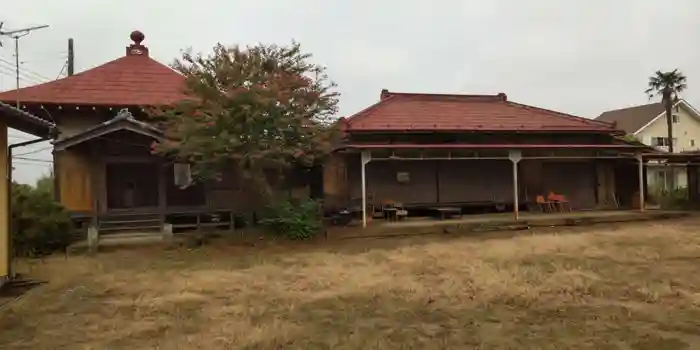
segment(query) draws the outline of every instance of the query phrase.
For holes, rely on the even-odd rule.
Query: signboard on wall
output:
[[[191,185],[192,181],[191,168],[190,164],[184,163],[175,163],[173,167],[174,171],[174,184],[182,189],[186,188]]]

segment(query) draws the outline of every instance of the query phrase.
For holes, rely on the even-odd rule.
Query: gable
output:
[[[678,109],[674,108],[673,114],[677,116],[678,123],[673,123],[673,136],[676,140],[674,146],[674,151],[683,152],[698,150],[700,147],[700,115],[688,104],[678,103]],[[646,144],[653,145],[653,138],[663,137],[667,137],[667,124],[664,112],[660,116],[634,134]]]
[[[678,116],[678,123],[674,124],[674,138],[677,132],[689,131],[686,128],[700,128],[700,113],[691,105],[684,100],[681,100],[675,104],[672,110],[672,114]],[[666,114],[664,110],[632,134],[636,135],[659,134],[659,129],[663,129],[665,135],[667,128]]]
[[[136,120],[127,109],[122,109],[114,118],[94,126],[80,133],[55,141],[53,144],[56,151],[60,151],[102,136],[120,131],[126,131],[145,136],[157,140],[164,140],[162,132],[153,126],[149,124]]]

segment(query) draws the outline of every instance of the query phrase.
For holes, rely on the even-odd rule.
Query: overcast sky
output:
[[[134,28],[143,31],[152,57],[168,64],[185,48],[191,47],[196,51],[207,51],[216,43],[287,43],[296,38],[308,52],[314,53],[314,60],[327,66],[341,93],[341,115],[349,115],[377,101],[381,89],[410,92],[490,94],[504,91],[511,100],[587,117],[595,117],[605,110],[645,103],[649,101],[643,93],[648,78],[654,71],[678,68],[689,78],[689,88],[684,96],[691,104],[700,105],[700,88],[693,82],[700,79],[700,28],[700,1],[696,0],[473,0],[351,0],[257,0],[167,0],[60,0],[7,0],[0,5],[0,21],[5,21],[5,30],[48,23],[51,27],[34,32],[19,41],[24,85],[57,78],[65,62],[68,37],[75,39],[76,71],[82,71],[122,56],[130,43],[129,34]],[[14,177],[21,182],[31,183],[49,169],[51,163],[18,159]],[[6,61],[14,62],[12,41],[4,39],[4,47],[0,48],[0,90],[14,89],[14,76]],[[22,157],[51,160],[50,144],[16,150],[21,153],[43,150]],[[11,142],[24,140],[30,136],[13,132]]]

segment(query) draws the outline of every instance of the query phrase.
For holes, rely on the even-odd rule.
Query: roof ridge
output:
[[[473,98],[488,98],[494,102],[501,102],[508,98],[503,92],[495,95],[477,94],[446,94],[424,93],[391,92],[387,91],[385,96],[375,103],[366,108],[349,116],[344,119],[348,122],[357,122],[359,118],[365,118],[371,115],[380,105],[393,99],[394,100],[398,97],[446,97],[462,99]]]
[[[453,94],[431,93],[422,93],[400,92],[388,92],[388,97],[396,96],[419,97],[440,97],[463,98],[481,98],[479,97],[488,98],[492,98],[499,101],[503,98],[505,98],[505,94],[501,93],[493,95],[491,94]]]
[[[357,120],[361,117],[365,117],[371,115],[371,111],[372,112],[378,108],[381,104],[390,100],[394,98],[394,96],[392,95],[378,101],[368,107],[365,108],[345,118],[345,119],[348,123],[353,122],[357,122]]]
[[[626,107],[608,110],[601,113],[601,115],[605,113],[611,112],[615,112],[633,109],[637,108],[648,107],[654,105],[659,105],[662,103],[660,102],[652,102],[654,103],[650,103],[637,105]]]
[[[516,105],[514,106],[518,107],[537,110],[552,114],[558,116],[567,118],[581,122],[586,124],[590,123],[591,124],[597,124],[611,127],[614,127],[614,123],[597,120],[560,112],[549,109],[528,105],[511,101],[505,101],[509,104]]]

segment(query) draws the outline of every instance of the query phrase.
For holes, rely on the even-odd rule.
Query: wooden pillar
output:
[[[159,163],[158,172],[158,204],[161,230],[165,231],[166,210],[167,206],[167,200],[166,173],[168,169],[168,166],[162,163]]]
[[[99,159],[97,155],[96,156],[97,150],[93,147],[91,147],[88,154],[88,167],[90,174],[90,181],[89,185],[91,194],[92,192],[91,201],[91,227],[98,227],[98,223],[100,202],[100,191],[99,180],[100,170]]]
[[[361,181],[362,203],[362,225],[365,229],[367,225],[367,214],[366,210],[367,208],[367,192],[366,187],[367,183],[366,178],[366,166],[371,160],[371,156],[370,151],[362,151],[361,156]]]
[[[9,184],[11,172],[8,156],[8,147],[7,126],[4,122],[0,122],[0,175],[3,179],[0,183],[0,286],[10,277],[11,259],[11,235],[9,231],[10,227],[9,222],[10,217],[9,213],[10,207],[10,203]]]
[[[519,217],[519,196],[518,173],[518,164],[522,158],[521,152],[518,150],[510,150],[509,153],[509,158],[512,163],[513,181],[514,208],[514,220],[518,221]]]
[[[647,161],[643,161],[644,164],[643,177],[644,198],[648,198],[649,196],[648,176],[649,170],[649,162]]]
[[[639,206],[640,211],[644,211],[645,207],[645,196],[646,188],[645,181],[646,183],[645,170],[644,163],[642,155],[637,155],[638,167],[638,172],[639,190],[638,188],[639,196]]]

